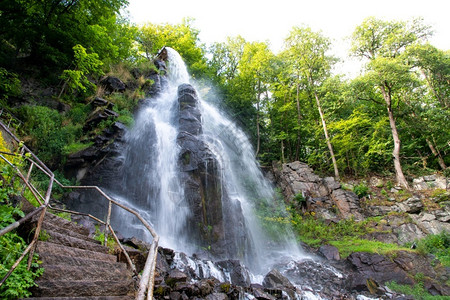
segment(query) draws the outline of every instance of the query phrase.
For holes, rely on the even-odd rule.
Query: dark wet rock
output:
[[[331,245],[322,245],[318,250],[320,254],[324,256],[327,260],[340,260],[340,257],[339,250],[335,247]]]
[[[285,270],[283,273],[290,281],[301,289],[312,289],[312,291],[324,293],[328,295],[338,295],[347,293],[345,287],[346,277],[349,275],[341,270],[339,271],[331,266],[325,265],[313,260],[306,259],[302,261],[292,262],[285,266]]]
[[[132,247],[136,249],[139,249],[146,252],[149,251],[149,250],[151,246],[150,244],[143,241],[135,237],[130,237],[132,238],[125,238],[120,241],[125,245],[131,246]]]
[[[180,271],[176,269],[170,271],[166,279],[165,280],[166,284],[167,284],[172,287],[176,285],[175,284],[180,282],[182,283],[186,282],[186,281],[188,277],[185,273]]]
[[[125,91],[126,87],[126,86],[119,78],[112,76],[107,76],[107,77],[101,80],[100,83],[105,89],[105,91],[109,93],[114,92],[121,92]]]
[[[264,287],[258,284],[252,284],[251,287],[252,294],[256,299],[261,300],[275,300],[276,298],[270,294],[265,291]]]
[[[175,285],[174,290],[186,295],[189,297],[195,296],[199,296],[201,292],[200,291],[200,290],[196,285],[184,282],[176,282]]]
[[[362,290],[367,290],[367,280],[369,279],[373,280],[379,284],[383,284],[389,281],[395,281],[401,284],[414,284],[414,281],[409,277],[407,272],[396,263],[384,256],[377,254],[361,252],[354,252],[346,260],[352,265],[356,272],[351,277],[349,281],[351,289]]]
[[[179,133],[177,137],[177,142],[180,147],[180,153],[178,164],[181,171],[181,180],[184,184],[184,194],[191,214],[187,222],[186,230],[192,241],[201,247],[208,248],[210,253],[215,257],[219,259],[232,258],[241,258],[238,253],[243,252],[251,256],[248,243],[245,224],[240,203],[229,198],[228,193],[222,183],[222,175],[219,162],[214,154],[200,136],[202,129],[200,112],[198,108],[198,96],[194,88],[188,84],[183,84],[178,87],[178,95],[179,111],[178,115],[179,125]]]
[[[98,107],[89,115],[85,124],[83,128],[86,131],[97,126],[100,122],[105,121],[109,119],[117,118],[119,115],[115,112],[109,109],[101,107]]]
[[[114,105],[113,103],[106,100],[100,97],[95,97],[90,103],[93,107],[97,108],[98,107],[106,107],[108,109],[112,109]]]
[[[251,284],[249,273],[245,266],[238,260],[225,260],[227,261],[223,261],[217,262],[217,265],[221,267],[227,272],[228,272],[232,283],[236,285],[246,287],[250,286],[250,282]]]
[[[276,269],[273,269],[265,276],[263,282],[263,286],[267,288],[276,288],[285,287],[294,288],[294,287],[290,281]]]
[[[204,279],[197,282],[197,285],[200,291],[201,296],[205,296],[211,293],[212,293],[214,286],[214,282],[208,279]]]
[[[212,293],[205,297],[206,300],[228,300],[228,296],[224,293]]]

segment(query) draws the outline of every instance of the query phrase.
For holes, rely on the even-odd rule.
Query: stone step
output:
[[[48,241],[53,243],[71,247],[104,253],[108,253],[109,248],[91,240],[80,239],[76,237],[69,236],[52,230],[46,230],[46,232],[49,237]]]
[[[58,297],[65,296],[63,297],[82,296],[122,296],[133,295],[135,290],[133,279],[117,281],[106,281],[102,280],[94,281],[70,281],[48,280],[38,280],[36,282],[38,286],[31,289],[31,291],[34,297],[44,296],[47,297]]]
[[[109,281],[125,281],[131,278],[131,272],[127,270],[126,264],[121,263],[117,263],[115,264],[101,267],[95,264],[88,266],[72,266],[68,264],[51,265],[43,264],[44,271],[43,275],[38,278],[41,281],[60,280],[65,281],[81,280],[86,281],[104,280]]]
[[[104,261],[113,262],[117,262],[117,256],[109,254],[100,252],[87,250],[85,249],[75,248],[68,246],[57,244],[51,242],[39,241],[37,244],[37,253],[49,255],[53,255],[66,256],[74,257],[87,259]]]
[[[50,221],[45,220],[42,224],[42,230],[48,231],[49,230],[51,231],[60,233],[64,235],[69,236],[88,241],[99,244],[101,244],[101,242],[91,238],[87,235],[78,233],[78,232],[62,227]]]
[[[75,232],[81,235],[87,236],[89,235],[89,231],[87,228],[65,219],[57,216],[48,212],[47,212],[44,218],[44,221],[51,223],[58,227],[66,229],[70,231]],[[33,221],[36,222],[39,217],[39,213],[37,216],[33,217]]]
[[[133,296],[87,296],[85,297],[38,297],[26,298],[23,300],[133,300],[136,298]]]
[[[88,267],[93,265],[101,267],[114,267],[117,262],[108,261],[102,260],[97,260],[89,258],[77,257],[47,253],[39,253],[39,260],[41,260],[44,265],[67,265],[83,267]],[[124,264],[127,266],[126,262],[121,262],[119,263]]]

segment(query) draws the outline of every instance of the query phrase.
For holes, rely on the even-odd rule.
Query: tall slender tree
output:
[[[411,88],[412,79],[409,67],[401,57],[401,55],[407,47],[427,38],[431,33],[428,26],[423,25],[421,19],[415,19],[407,22],[389,21],[382,21],[372,17],[365,20],[353,33],[351,53],[358,57],[367,59],[366,72],[362,78],[367,86],[377,87],[382,96],[388,114],[394,146],[392,153],[397,182],[406,189],[410,189],[402,169],[400,157],[401,143],[398,132],[396,120],[394,113],[395,103],[400,100],[397,93],[404,88]]]
[[[339,180],[339,173],[333,149],[328,132],[324,113],[319,95],[319,88],[330,75],[330,71],[336,59],[326,54],[328,50],[329,52],[331,43],[329,39],[325,37],[319,32],[314,32],[308,27],[301,28],[294,27],[285,41],[287,57],[290,59],[292,68],[296,79],[297,107],[300,123],[300,109],[299,98],[300,80],[303,80],[307,90],[311,93],[314,98],[320,117],[327,146],[329,150],[333,165],[335,177]]]

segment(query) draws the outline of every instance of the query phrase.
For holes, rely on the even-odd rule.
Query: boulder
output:
[[[413,196],[402,202],[396,204],[396,207],[393,209],[399,212],[405,212],[413,214],[414,213],[419,213],[423,208],[424,207],[422,202],[420,198],[416,196]]]
[[[228,296],[224,293],[212,293],[205,297],[206,300],[228,300]]]
[[[354,252],[346,259],[353,267],[355,271],[348,282],[351,289],[360,290],[368,290],[367,283],[369,279],[374,281],[379,284],[383,284],[389,281],[395,281],[401,284],[407,284],[411,285],[415,283],[401,267],[387,257],[377,254],[362,252]]]
[[[421,239],[425,237],[426,235],[416,224],[412,223],[406,223],[394,228],[393,231],[396,235],[398,239],[397,244],[402,245],[409,242],[410,243],[417,239]]]
[[[327,260],[340,260],[340,257],[339,250],[335,247],[331,245],[322,245],[318,250],[320,254],[324,256]]]
[[[107,77],[101,80],[100,83],[105,89],[106,92],[108,93],[117,92],[121,92],[125,91],[126,87],[126,86],[119,78],[112,76],[107,76]]]
[[[251,282],[249,273],[245,266],[238,260],[225,260],[227,261],[223,261],[217,262],[217,265],[221,267],[224,271],[226,273],[228,273],[232,284],[244,287],[249,287]]]
[[[293,289],[294,287],[290,281],[276,269],[272,269],[264,278],[263,283],[262,283],[264,287],[269,288],[280,288],[285,287]]]
[[[331,194],[331,198],[339,210],[343,218],[347,219],[353,216],[357,220],[362,220],[363,217],[360,211],[359,199],[357,195],[353,192],[340,189],[334,190]]]
[[[166,284],[172,287],[175,286],[176,283],[182,282],[182,283],[186,282],[188,277],[185,273],[180,271],[176,269],[170,271],[166,279],[165,280]]]

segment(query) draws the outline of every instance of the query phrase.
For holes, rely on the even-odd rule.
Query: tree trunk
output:
[[[430,140],[427,137],[426,141],[428,145],[434,156],[438,158],[438,162],[440,167],[444,170],[447,168],[445,163],[442,157],[438,151],[436,149]]]
[[[382,94],[386,103],[389,119],[392,134],[394,143],[394,148],[392,153],[393,157],[395,171],[396,173],[396,177],[398,184],[405,188],[405,189],[409,189],[409,186],[406,180],[402,170],[400,159],[400,153],[401,143],[398,134],[395,121],[392,110],[392,103],[391,96],[390,92],[386,91],[386,87],[383,85],[381,85]]]
[[[337,164],[334,153],[332,145],[330,141],[324,116],[320,103],[318,96],[316,91],[314,91],[314,94],[318,109],[320,115],[326,141],[331,157],[334,169],[335,176],[336,180],[339,180],[339,174]]]
[[[258,90],[256,108],[257,106],[256,119],[257,138],[257,144],[256,148],[255,157],[259,154],[260,148],[260,131],[259,120],[260,102],[261,93],[260,92],[260,81],[258,81]]]
[[[296,155],[295,160],[299,160],[299,151],[301,139],[300,132],[301,117],[301,113],[299,99],[299,83],[297,80],[296,89],[296,98],[297,114],[298,130],[297,134],[297,138]]]

